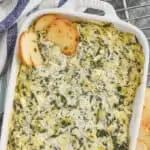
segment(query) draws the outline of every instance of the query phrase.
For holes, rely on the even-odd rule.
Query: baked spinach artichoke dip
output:
[[[9,135],[8,139],[7,150],[128,150],[130,143],[129,127],[132,114],[132,107],[137,89],[140,84],[143,73],[144,61],[144,56],[142,48],[137,39],[132,33],[123,32],[117,29],[113,24],[106,22],[100,22],[96,23],[88,22],[74,22],[62,16],[58,15],[47,14],[40,17],[29,27],[27,31],[23,32],[20,37],[18,50],[20,62],[13,105],[13,109],[9,125]]]

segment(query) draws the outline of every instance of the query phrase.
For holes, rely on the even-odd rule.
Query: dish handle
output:
[[[70,11],[84,12],[87,8],[91,8],[104,11],[105,14],[103,15],[109,17],[113,17],[117,19],[119,19],[113,6],[107,2],[106,2],[99,0],[67,0],[67,2],[60,8]]]

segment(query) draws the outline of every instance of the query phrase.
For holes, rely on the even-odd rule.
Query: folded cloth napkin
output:
[[[52,8],[59,7],[65,3],[67,1],[65,0],[0,0],[0,46],[0,76],[1,74],[0,81],[0,113],[3,112],[3,107],[5,96],[5,92],[7,85],[7,80],[9,77],[9,69],[8,69],[11,65],[11,61],[13,54],[17,36],[18,31],[20,26],[26,17],[33,12],[39,10],[48,8]]]

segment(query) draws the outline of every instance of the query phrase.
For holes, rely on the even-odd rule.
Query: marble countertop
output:
[[[145,7],[133,9],[130,9],[128,12],[129,18],[132,19],[136,17],[144,16],[146,15],[150,15],[150,6],[149,6]],[[150,17],[146,18],[144,18],[139,20],[139,19],[129,21],[133,24],[134,24],[140,28],[149,27],[150,25]],[[130,7],[138,5],[148,5],[148,4],[150,5],[150,0],[126,0],[127,4],[127,7]],[[104,0],[111,3],[117,10],[120,9],[124,8],[123,0]],[[126,20],[127,18],[124,11],[122,11],[117,13],[121,19]],[[146,36],[150,38],[150,29],[147,29],[142,31],[144,32]],[[88,8],[87,12],[90,13],[92,12],[93,13],[99,14],[100,12],[93,10],[89,10]],[[150,87],[150,76],[148,76],[148,84]],[[2,122],[2,117],[0,115],[0,127]],[[150,72],[150,66],[149,68],[149,74]],[[150,39],[149,42],[150,44]]]

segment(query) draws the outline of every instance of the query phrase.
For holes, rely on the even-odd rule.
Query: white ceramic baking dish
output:
[[[60,8],[50,9],[39,11],[29,16],[23,24],[20,33],[26,30],[33,21],[39,16],[50,13],[53,14],[61,14],[73,20],[97,21],[107,21],[113,23],[119,30],[130,32],[135,34],[143,48],[144,54],[145,56],[144,73],[140,87],[139,87],[134,101],[133,108],[133,112],[131,121],[130,126],[130,150],[135,150],[136,146],[136,142],[137,140],[140,123],[142,110],[144,102],[144,96],[146,85],[148,68],[149,60],[149,49],[148,42],[145,36],[142,32],[141,30],[130,24],[121,20],[117,16],[115,11],[113,7],[109,4],[105,2],[98,0],[91,0],[86,3],[86,1],[69,0],[65,5]],[[12,66],[10,74],[10,78],[7,91],[5,107],[4,118],[3,122],[1,139],[0,150],[6,150],[8,137],[8,126],[10,119],[12,110],[15,87],[19,63],[17,56],[18,47],[18,43],[17,41],[16,45]],[[83,13],[86,8],[92,8],[102,10],[106,13],[105,14],[104,16],[100,16]]]

